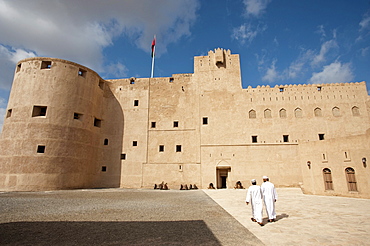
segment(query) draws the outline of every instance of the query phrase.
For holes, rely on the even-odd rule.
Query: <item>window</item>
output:
[[[172,78],[169,78],[169,82],[171,83],[174,82],[174,78],[170,77]]]
[[[303,116],[302,111],[300,108],[296,108],[294,112],[295,113],[295,117],[298,118],[302,118],[302,114]]]
[[[331,170],[327,168],[323,169],[323,175],[325,187],[325,190],[333,190],[333,184],[332,179]]]
[[[349,167],[345,169],[346,176],[348,187],[348,191],[357,191],[357,185],[355,177],[355,170],[352,168]]]
[[[108,139],[104,139],[104,145],[108,145],[109,140]]]
[[[283,142],[289,142],[289,135],[283,135]]]
[[[104,90],[102,89],[104,89],[104,81],[102,81],[100,80],[98,85],[100,89]]]
[[[7,118],[11,117],[12,113],[12,109],[8,109],[6,116],[6,118]]]
[[[74,113],[74,119],[81,120],[83,115],[78,113]]]
[[[126,155],[127,154],[123,153],[121,155],[121,160],[125,160],[126,159]]]
[[[353,106],[355,107],[352,107],[352,115],[355,116],[360,116],[359,108],[357,106]]]
[[[20,71],[21,69],[21,65],[23,64],[19,63],[16,68],[16,73]]]
[[[164,145],[159,145],[159,152],[164,152]]]
[[[80,76],[85,78],[86,76],[87,71],[82,69],[79,69],[78,74]]]
[[[45,146],[43,145],[38,145],[37,148],[37,153],[45,153]]]
[[[151,128],[156,128],[156,122],[151,122]]]
[[[182,146],[180,145],[176,145],[176,152],[181,152],[182,150]]]
[[[250,110],[249,113],[249,117],[250,119],[255,118],[256,118],[256,111],[254,110]]]
[[[342,116],[340,114],[340,109],[338,107],[334,107],[332,110],[333,116],[338,117]]]
[[[315,117],[322,117],[322,110],[320,108],[316,108],[315,107],[314,112]]]
[[[135,84],[135,78],[130,78],[130,84]]]
[[[137,146],[137,141],[133,141],[132,146]]]
[[[178,121],[174,121],[173,123],[173,127],[176,127],[174,128],[178,127],[179,123],[178,125]]]
[[[285,109],[281,109],[279,112],[280,119],[281,118],[286,118],[287,117],[286,110]]]
[[[280,93],[281,92],[284,92],[284,88],[280,87],[282,88],[279,88]]]
[[[207,125],[208,123],[208,117],[203,117],[203,125]]]
[[[139,100],[134,100],[134,106],[139,106]]]
[[[324,139],[324,134],[318,134],[319,138],[319,140],[324,140],[325,138]]]
[[[102,166],[102,172],[106,172],[107,171],[107,167],[106,166]]]
[[[94,119],[94,125],[95,127],[99,127],[100,129],[101,125],[102,120],[95,118]]]
[[[264,117],[267,118],[272,118],[271,114],[271,110],[270,109],[266,109],[265,111],[264,109]]]
[[[47,106],[34,106],[33,108],[32,117],[46,116]]]
[[[52,62],[50,61],[42,61],[41,64],[41,69],[50,69],[51,67]]]
[[[317,88],[318,91],[321,91],[322,89],[321,85],[320,87],[319,85]]]
[[[252,136],[252,143],[257,143],[257,136]]]

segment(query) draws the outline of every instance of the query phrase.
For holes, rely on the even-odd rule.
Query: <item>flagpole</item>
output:
[[[154,38],[152,44],[152,59],[151,74],[151,78],[153,78],[154,72],[154,63],[155,51],[156,35],[154,35]]]

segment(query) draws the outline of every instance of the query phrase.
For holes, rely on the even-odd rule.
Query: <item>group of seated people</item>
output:
[[[244,189],[243,185],[242,185],[241,181],[237,181],[235,187],[234,185],[234,189]],[[212,184],[214,183],[210,183],[208,187],[208,189],[215,189],[214,185]]]
[[[154,187],[154,189],[166,190],[170,190],[169,189],[168,187],[166,182],[165,184],[163,180],[162,183],[158,184],[160,185],[155,184]]]
[[[184,185],[182,184],[181,183],[180,190],[185,190],[198,189],[198,187],[196,185],[195,183],[194,185],[190,184],[188,188],[188,185],[186,184]]]

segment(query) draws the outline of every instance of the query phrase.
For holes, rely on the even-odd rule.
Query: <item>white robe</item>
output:
[[[266,181],[261,186],[261,188],[265,205],[267,214],[270,220],[271,219],[276,219],[275,202],[276,199],[277,201],[277,195],[276,190],[273,183]]]
[[[252,217],[258,222],[262,223],[262,215],[263,205],[262,198],[262,194],[260,186],[256,185],[253,185],[248,188],[246,199],[246,202],[250,203],[252,208]]]

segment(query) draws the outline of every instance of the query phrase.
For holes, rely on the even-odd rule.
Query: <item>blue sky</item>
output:
[[[220,47],[240,55],[243,87],[263,85],[277,85],[311,83],[329,83],[367,81],[368,90],[370,86],[370,0],[174,0],[123,0],[119,1],[81,0],[0,0],[0,128],[1,128],[16,64],[20,59],[36,56],[62,58],[82,64],[96,71],[105,79],[135,77],[149,77],[151,65],[150,48],[154,34],[157,39],[154,77],[169,77],[175,73],[193,73],[193,56],[206,55],[208,51]]]

